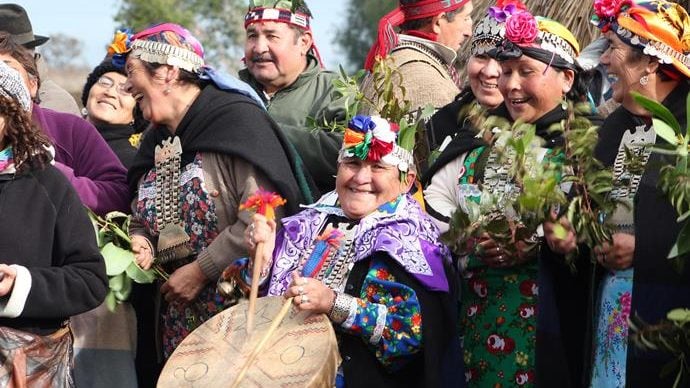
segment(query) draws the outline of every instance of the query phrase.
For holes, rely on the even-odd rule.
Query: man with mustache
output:
[[[250,0],[250,7],[245,19],[246,38],[245,47],[246,68],[239,72],[240,78],[251,85],[263,99],[269,114],[281,127],[289,140],[295,147],[320,191],[324,193],[334,190],[337,157],[342,141],[341,134],[313,128],[312,119],[320,129],[334,121],[345,120],[345,102],[336,98],[332,81],[338,77],[336,73],[323,70],[318,52],[314,42],[310,25],[311,13],[303,1]]]

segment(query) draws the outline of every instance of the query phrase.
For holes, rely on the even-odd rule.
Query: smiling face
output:
[[[639,81],[643,76],[648,74],[648,70],[649,60],[647,56],[641,55],[636,55],[633,48],[624,42],[614,33],[610,31],[604,34],[608,41],[609,45],[608,49],[601,55],[600,62],[606,67],[612,90],[612,98],[630,110],[635,104],[630,92],[635,91],[645,94],[644,88]]]
[[[410,183],[414,181],[415,173],[407,172],[407,182],[400,182],[399,171],[396,167],[380,162],[363,161],[357,158],[344,158],[339,164],[336,179],[336,187],[341,207],[348,218],[355,220],[360,219],[370,214],[385,203],[394,200],[401,194],[406,192]]]
[[[130,55],[127,59],[125,70],[127,74],[127,81],[125,85],[126,91],[130,93],[137,102],[144,118],[152,123],[157,124],[167,125],[173,117],[173,113],[166,92],[166,74],[168,67],[164,65],[156,68],[152,74],[141,60]]]
[[[125,85],[127,78],[122,74],[115,72],[106,72],[94,83],[89,92],[86,106],[88,113],[88,120],[94,123],[125,124],[131,123],[133,119],[133,112],[136,101],[125,89]]]
[[[248,70],[253,76],[264,88],[267,93],[272,93],[292,84],[307,66],[307,53],[313,43],[311,33],[306,31],[299,36],[297,32],[286,23],[269,21],[249,24],[246,31],[245,54],[245,61]]]
[[[438,36],[436,41],[456,51],[460,49],[461,44],[472,35],[472,21],[471,14],[474,8],[471,1],[465,4],[457,14],[456,13],[450,22],[444,14],[436,20],[433,30]]]
[[[470,87],[474,95],[480,104],[487,108],[495,108],[503,102],[503,97],[498,88],[498,83],[501,73],[501,68],[498,62],[494,59],[485,54],[483,55],[472,55],[468,61],[467,70]]]
[[[505,101],[508,110],[513,120],[520,119],[528,123],[533,123],[560,104],[565,94],[571,89],[574,79],[574,72],[570,70],[561,70],[551,67],[545,72],[547,64],[523,55],[519,58],[501,62],[502,73],[499,79],[499,89]]]

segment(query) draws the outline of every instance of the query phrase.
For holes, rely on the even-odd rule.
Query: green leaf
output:
[[[674,321],[681,322],[686,322],[690,321],[690,311],[689,309],[681,308],[677,308],[672,310],[667,313],[667,319]]]
[[[113,290],[114,295],[118,302],[123,302],[127,301],[132,290],[132,280],[129,278],[125,276],[124,278],[123,276],[123,284],[121,289],[117,291]]]
[[[112,291],[119,291],[123,288],[124,282],[124,278],[125,278],[124,274],[118,274],[120,275],[113,276],[109,278],[109,289]]]
[[[656,134],[670,144],[677,145],[678,139],[676,133],[669,125],[660,119],[656,118],[653,118],[653,127]]]
[[[566,238],[568,233],[566,229],[559,223],[555,223],[554,226],[553,232],[556,238],[560,240],[562,240]]]
[[[117,300],[113,291],[109,291],[107,295],[106,294],[105,302],[107,307],[110,312],[114,312],[117,306]]]
[[[155,279],[155,275],[152,270],[145,271],[138,266],[135,262],[131,262],[129,266],[126,268],[126,272],[127,276],[136,282],[141,284],[152,283]]]
[[[128,266],[134,261],[134,254],[127,250],[121,248],[115,245],[112,242],[107,244],[100,250],[105,260],[107,276],[112,276],[120,274],[125,271]]]
[[[668,256],[669,259],[685,255],[685,254],[690,253],[690,222],[686,222],[679,233],[675,243],[670,252]]]
[[[650,112],[655,117],[659,118],[667,124],[673,129],[676,134],[680,134],[681,129],[680,125],[673,114],[665,107],[659,103],[644,96],[636,92],[630,92],[636,102],[641,106]]]

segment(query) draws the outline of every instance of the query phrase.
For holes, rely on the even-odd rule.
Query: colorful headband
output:
[[[636,4],[630,0],[595,0],[594,6],[595,14],[591,19],[603,32],[612,31],[618,35],[621,39],[632,46],[641,48],[644,54],[659,59],[660,63],[671,65],[686,77],[690,78],[690,17],[685,9],[677,4],[661,0],[656,0],[645,3]]]
[[[4,62],[0,60],[0,95],[16,100],[26,112],[30,111],[32,104],[30,94],[25,84],[18,71],[12,68]]]
[[[508,17],[517,12],[526,10],[526,6],[518,0],[499,0],[496,5],[489,8],[487,15],[476,24],[473,30],[470,53],[474,56],[487,54],[502,42],[505,36],[505,23]]]
[[[350,121],[344,134],[343,143],[338,159],[339,163],[344,158],[356,158],[373,162],[381,161],[385,163],[396,167],[403,172],[407,172],[414,162],[414,160],[411,152],[397,144],[399,128],[397,124],[391,123],[379,116],[371,116],[357,115]]]
[[[263,21],[272,21],[281,22],[296,26],[306,30],[310,30],[310,16],[305,14],[295,12],[294,13],[287,9],[267,8],[255,8],[249,10],[245,16],[244,24],[245,28],[252,23]]]
[[[204,52],[200,42],[185,29],[178,25],[170,23],[164,23],[142,31],[130,37],[127,31],[117,31],[114,40],[108,48],[108,53],[114,56],[113,63],[117,66],[124,66],[124,61],[129,54],[147,62],[175,66],[199,75],[205,63],[203,58]]]
[[[575,60],[579,54],[579,44],[571,32],[558,22],[542,17],[534,17],[529,11],[519,11],[507,16],[505,30],[505,41],[519,47],[523,53],[540,60],[544,59],[543,53],[547,53],[545,61],[548,65],[553,63],[556,56],[573,68],[576,64]]]
[[[414,3],[400,6],[384,16],[380,19],[378,27],[377,39],[368,54],[364,66],[367,71],[372,71],[377,57],[385,58],[398,43],[398,39],[394,29],[407,21],[421,19],[435,16],[443,12],[452,12],[464,6],[470,0],[424,0]]]

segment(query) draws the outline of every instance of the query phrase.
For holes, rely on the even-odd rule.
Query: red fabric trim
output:
[[[420,38],[425,39],[436,42],[438,38],[438,34],[430,32],[428,32],[417,30],[407,30],[404,34]]]
[[[372,71],[377,57],[386,57],[397,44],[398,40],[394,28],[404,23],[405,21],[414,20],[435,16],[443,12],[450,12],[458,9],[465,5],[470,0],[424,0],[414,4],[396,8],[380,19],[378,28],[377,39],[367,55],[364,66],[365,70]]]

